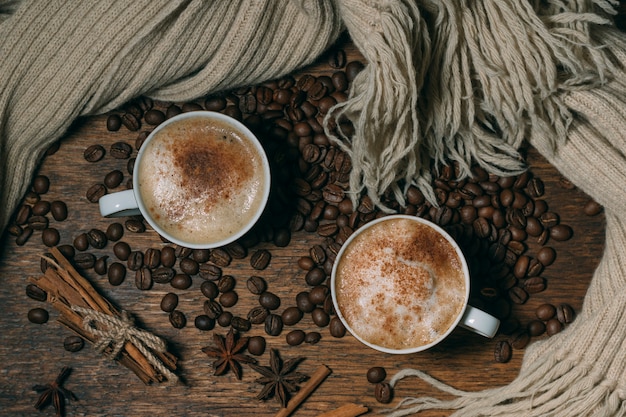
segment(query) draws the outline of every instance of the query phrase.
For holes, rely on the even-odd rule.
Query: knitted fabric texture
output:
[[[351,119],[356,132],[351,138],[327,128],[328,135],[351,156],[353,167],[349,184],[354,201],[365,192],[380,206],[380,195],[390,189],[402,203],[404,188],[413,183],[434,203],[430,171],[452,160],[467,177],[474,162],[499,175],[517,174],[525,169],[517,149],[528,140],[565,176],[605,207],[607,223],[606,248],[577,320],[562,333],[528,348],[519,376],[508,386],[477,392],[458,391],[418,370],[401,370],[391,382],[398,385],[407,376],[417,376],[454,395],[455,399],[407,398],[390,414],[407,415],[426,409],[454,409],[459,416],[543,416],[626,415],[626,328],[621,325],[626,305],[626,220],[624,214],[626,171],[626,36],[611,26],[616,0],[505,1],[411,0],[238,1],[230,2],[143,0],[134,1],[0,1],[0,189],[0,228],[5,229],[11,214],[26,191],[39,160],[49,146],[61,137],[77,117],[109,111],[140,95],[171,101],[187,101],[207,94],[277,78],[315,60],[346,28],[368,63],[352,84],[348,100],[330,111],[327,120]]]

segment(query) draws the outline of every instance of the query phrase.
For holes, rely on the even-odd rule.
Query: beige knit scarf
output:
[[[626,270],[626,113],[626,36],[611,26],[616,0],[342,0],[298,1],[243,0],[231,1],[173,0],[100,1],[95,0],[0,0],[0,229],[4,230],[47,147],[59,139],[78,116],[107,112],[142,94],[165,100],[186,101],[218,91],[277,78],[315,60],[336,38],[345,27],[369,63],[352,84],[349,100],[331,111],[333,118],[348,117],[355,126],[355,136],[334,138],[352,155],[353,168],[350,185],[354,199],[366,192],[374,201],[390,187],[400,202],[404,191],[397,183],[415,184],[434,202],[429,171],[449,159],[458,162],[465,176],[474,162],[499,175],[513,174],[525,169],[517,151],[524,140],[530,141],[560,172],[605,207],[607,220],[606,249],[577,319],[566,331],[528,348],[518,377],[510,385],[481,392],[461,392],[417,370],[402,370],[392,379],[395,385],[408,376],[418,376],[454,395],[455,399],[406,398],[391,415],[408,415],[427,409],[454,409],[459,416],[595,416],[626,415]]]

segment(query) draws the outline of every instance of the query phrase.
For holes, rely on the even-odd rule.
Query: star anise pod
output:
[[[77,400],[76,396],[70,391],[64,388],[62,385],[71,372],[71,368],[67,367],[63,367],[61,371],[53,382],[43,385],[35,385],[32,389],[41,394],[35,405],[36,409],[40,410],[47,407],[51,402],[56,412],[56,416],[60,417],[64,415],[65,405],[66,400]]]
[[[246,348],[249,337],[238,337],[231,327],[225,338],[215,333],[213,335],[215,346],[207,346],[201,350],[210,357],[216,358],[212,365],[214,369],[214,375],[224,375],[229,369],[233,371],[237,379],[241,379],[242,375],[242,368],[241,363],[253,363],[257,361],[253,358],[242,353],[241,352]]]
[[[264,400],[274,397],[279,401],[282,407],[286,407],[291,394],[297,392],[299,388],[297,384],[306,381],[310,377],[299,372],[295,372],[295,368],[304,358],[301,357],[293,358],[283,362],[277,349],[270,349],[270,366],[262,366],[254,364],[249,365],[255,370],[263,376],[254,381],[265,386],[257,396],[257,399]]]

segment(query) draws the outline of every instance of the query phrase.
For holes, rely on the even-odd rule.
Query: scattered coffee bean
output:
[[[247,279],[246,285],[248,289],[252,294],[259,295],[264,292],[267,288],[267,283],[262,277],[258,276],[252,276]]]
[[[181,329],[185,327],[186,325],[186,318],[183,312],[179,310],[173,310],[169,315],[169,320],[171,324],[174,328]]]
[[[330,321],[329,326],[329,331],[331,335],[332,336],[336,338],[341,338],[345,336],[347,330],[344,324],[343,323],[337,316],[333,316]]]
[[[34,231],[31,227],[27,226],[28,227],[23,228],[22,233],[18,236],[16,238],[15,242],[18,246],[22,246],[25,245],[32,235]]]
[[[299,293],[298,293],[296,297],[296,304],[298,308],[299,309],[304,313],[308,313],[312,312],[315,307],[315,304],[311,301],[309,296],[309,292],[304,291]]]
[[[253,308],[248,312],[247,317],[249,321],[253,324],[260,324],[265,322],[265,320],[269,314],[269,310],[261,306],[258,306]]]
[[[54,228],[47,228],[42,231],[42,241],[44,245],[48,247],[52,247],[58,245],[58,244],[60,240],[60,234],[58,230]]]
[[[166,118],[165,114],[159,110],[155,109],[152,109],[147,111],[144,115],[144,120],[149,124],[155,126],[161,124]]]
[[[172,246],[167,246],[161,249],[161,262],[162,266],[167,267],[172,267],[175,265],[176,261],[176,257],[175,250]]]
[[[269,291],[265,291],[259,295],[259,304],[263,307],[269,310],[275,310],[279,308],[281,301],[279,297],[275,294]]]
[[[528,327],[528,333],[533,337],[539,336],[543,334],[546,330],[546,327],[544,322],[540,320],[531,320],[528,324],[527,329]]]
[[[32,214],[38,216],[45,216],[50,210],[50,206],[51,206],[50,202],[44,200],[40,200],[32,206]]]
[[[48,311],[42,308],[34,308],[30,310],[29,311],[27,315],[29,321],[35,324],[43,324],[47,322],[49,318],[49,316]]]
[[[126,267],[122,264],[118,262],[113,262],[108,269],[107,275],[109,283],[114,286],[118,286],[122,284],[126,276]]]
[[[130,256],[132,251],[128,243],[121,241],[116,243],[113,247],[113,251],[115,255],[118,259],[122,261],[126,261],[128,260]],[[74,242],[74,246],[79,250],[82,250],[77,247],[76,246],[76,239]]]
[[[190,275],[194,275],[198,273],[199,271],[199,266],[198,262],[191,258],[182,258],[179,263],[179,267],[182,272]]]
[[[107,245],[108,241],[105,232],[98,229],[91,229],[87,234],[88,241],[91,246],[97,249],[102,249]]]
[[[544,246],[538,251],[537,256],[537,260],[542,263],[541,264],[545,266],[549,266],[553,264],[556,258],[556,252],[553,248],[548,246]]]
[[[153,286],[153,281],[150,269],[146,267],[142,267],[136,271],[135,276],[135,284],[138,290],[148,290]]]
[[[122,124],[129,130],[132,131],[136,131],[140,129],[141,128],[141,124],[138,118],[138,117],[131,113],[124,113],[121,117]]]
[[[107,192],[106,186],[103,184],[99,183],[92,185],[86,192],[86,199],[92,203],[97,203],[101,197],[105,195]]]
[[[601,213],[603,209],[603,207],[593,199],[589,199],[585,204],[583,208],[583,213],[588,216],[595,216]]]
[[[367,374],[366,372],[366,377],[369,383],[376,384],[384,381],[387,375],[385,368],[380,366],[376,366],[368,369]]]
[[[38,175],[33,178],[32,188],[34,192],[41,195],[47,193],[49,190],[50,185],[50,181],[48,177],[44,175]]]
[[[223,327],[227,327],[231,325],[233,317],[232,313],[228,311],[224,311],[217,317],[216,321],[219,326]]]
[[[512,348],[517,349],[523,349],[527,346],[530,341],[530,335],[528,332],[524,331],[520,331],[512,337],[510,341]]]
[[[49,224],[49,221],[47,217],[43,216],[31,216],[28,220],[28,226],[34,230],[43,230],[47,228]]]
[[[271,259],[271,255],[269,251],[264,249],[259,249],[252,254],[250,260],[250,264],[254,269],[261,270],[267,268],[269,264]]]
[[[106,124],[107,130],[112,132],[117,131],[121,128],[122,124],[122,120],[120,116],[117,114],[110,114],[107,118]]]
[[[323,308],[317,307],[311,312],[311,318],[314,323],[319,327],[325,327],[329,325],[330,321],[330,316]]]
[[[107,262],[108,258],[108,256],[104,255],[97,259],[94,264],[94,270],[97,274],[102,276],[107,274],[108,266]]]
[[[266,317],[265,324],[264,328],[266,333],[271,336],[278,336],[282,331],[283,327],[283,323],[281,318],[279,315],[271,313]]]
[[[231,327],[235,330],[239,332],[245,332],[251,329],[251,322],[248,320],[238,316],[234,316],[231,321]]]
[[[286,343],[291,346],[297,346],[303,343],[305,339],[306,335],[304,331],[299,329],[295,329],[287,333],[285,337]]]
[[[63,345],[65,350],[69,352],[77,352],[81,350],[84,346],[84,339],[78,336],[69,336],[64,339]]]
[[[199,315],[195,317],[194,323],[195,327],[199,329],[199,330],[206,331],[212,330],[215,326],[215,320],[203,314],[204,315]]]
[[[501,363],[505,363],[509,362],[512,356],[512,347],[508,341],[503,340],[496,343],[494,351],[494,357],[497,362]]]
[[[224,293],[231,291],[235,288],[236,284],[236,282],[235,278],[231,275],[222,275],[217,282],[217,287],[219,291],[219,292]]]
[[[247,348],[249,353],[253,355],[258,356],[262,355],[265,351],[266,345],[266,341],[264,337],[260,336],[251,336],[248,341],[248,345]]]
[[[192,284],[192,279],[189,275],[182,273],[178,273],[171,279],[170,284],[173,288],[181,290],[184,290],[190,288]]]
[[[219,295],[219,290],[215,282],[211,281],[203,281],[200,287],[200,289],[202,293],[206,298],[210,299],[214,299],[218,297]]]
[[[139,251],[131,251],[127,260],[127,268],[132,271],[136,271],[140,269],[144,264],[143,263],[143,252]]]
[[[222,314],[223,310],[222,306],[216,301],[212,299],[210,299],[205,301],[203,305],[203,309],[206,315],[213,319],[215,319],[220,315]]]
[[[53,218],[57,221],[62,221],[66,220],[68,216],[68,212],[67,205],[63,201],[55,200],[50,203],[50,211]]]
[[[537,307],[535,311],[537,318],[545,322],[553,318],[556,314],[556,308],[552,304],[544,303]]]
[[[322,338],[321,333],[314,331],[310,332],[308,332],[305,337],[304,342],[308,344],[317,344],[321,339]]]
[[[393,397],[393,389],[389,383],[385,382],[380,382],[375,385],[375,398],[379,403],[386,404],[390,403]]]
[[[127,230],[132,233],[141,233],[145,232],[146,228],[146,227],[142,220],[141,220],[137,218],[130,218],[126,220],[124,224],[126,229]]]
[[[97,162],[101,160],[104,156],[106,152],[104,147],[100,145],[92,145],[85,149],[84,154],[84,159],[89,162]]]
[[[226,308],[232,307],[236,304],[238,300],[238,296],[236,291],[231,290],[223,293],[219,296],[219,301],[222,306]]]
[[[301,320],[303,316],[303,312],[296,307],[292,306],[287,308],[282,312],[281,316],[282,320],[285,325],[295,325]]]
[[[79,253],[74,256],[73,261],[75,266],[79,269],[85,270],[93,268],[94,264],[95,264],[96,258],[92,253],[85,252],[83,253]]]
[[[557,241],[564,241],[569,240],[573,236],[573,232],[572,228],[566,225],[562,224],[558,224],[550,228],[550,237]]]
[[[47,297],[47,292],[42,289],[36,285],[34,284],[28,284],[26,287],[26,295],[30,298],[37,301],[46,301]]]
[[[117,187],[122,183],[124,178],[124,174],[119,170],[114,170],[110,172],[104,177],[104,178],[103,182],[106,187],[110,189],[116,188]]]
[[[546,333],[550,336],[552,336],[562,331],[563,327],[563,324],[556,318],[552,318],[546,322]]]
[[[556,307],[556,316],[559,322],[566,324],[571,323],[574,319],[575,314],[574,310],[570,305],[566,304],[561,304]]]

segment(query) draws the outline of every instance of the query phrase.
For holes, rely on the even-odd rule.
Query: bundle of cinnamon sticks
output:
[[[75,311],[75,307],[92,310],[118,318],[122,318],[122,312],[117,309],[104,297],[98,293],[88,280],[79,273],[57,248],[53,247],[50,251],[53,259],[45,258],[48,265],[43,275],[39,277],[29,277],[29,281],[47,292],[47,301],[60,313],[58,321],[63,325],[93,344],[98,343],[97,336],[84,327],[84,314]],[[134,372],[145,384],[167,381],[167,376],[156,367],[137,346],[127,340],[120,352],[114,359]],[[173,372],[176,368],[177,357],[167,351],[162,351],[152,350],[151,353],[161,362],[160,367]],[[112,351],[114,347],[110,346],[105,349],[104,353]]]

